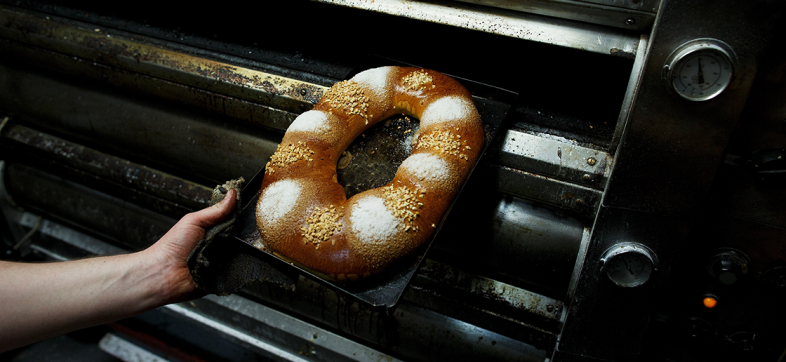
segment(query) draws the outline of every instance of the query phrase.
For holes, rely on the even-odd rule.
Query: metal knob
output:
[[[737,283],[741,278],[747,274],[749,262],[747,256],[741,252],[734,250],[727,250],[716,253],[716,255],[711,258],[708,268],[710,275],[723,284],[730,285]]]

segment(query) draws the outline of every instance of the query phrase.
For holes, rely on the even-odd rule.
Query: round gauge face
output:
[[[622,287],[635,287],[646,283],[650,278],[653,271],[653,261],[646,255],[636,251],[628,251],[609,256],[605,266],[607,275],[612,282]]]
[[[728,87],[731,81],[733,73],[733,66],[729,56],[721,48],[702,46],[696,48],[688,49],[675,56],[670,66],[671,87],[682,97],[692,101],[703,101],[715,97]]]

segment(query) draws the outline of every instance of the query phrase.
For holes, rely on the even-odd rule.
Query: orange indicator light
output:
[[[711,296],[708,296],[703,299],[703,303],[705,307],[710,309],[714,308],[717,304],[718,302],[716,298]]]

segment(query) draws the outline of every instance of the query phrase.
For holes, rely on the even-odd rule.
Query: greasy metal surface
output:
[[[657,12],[659,6],[662,0],[638,0],[634,1],[628,0],[577,0],[582,2],[598,4],[606,6],[618,7],[623,8],[633,9],[650,12]]]
[[[256,70],[241,67],[189,54],[196,52],[184,47],[176,51],[167,49],[150,39],[109,29],[90,28],[88,24],[74,22],[51,16],[44,17],[0,7],[0,36],[115,67],[135,71],[156,77],[201,88],[209,85],[211,90],[231,96],[291,111],[299,112],[319,100],[326,87]]]
[[[214,113],[238,119],[268,128],[281,131],[285,130],[298,114],[258,103],[228,96],[205,89],[193,87],[143,74],[116,68],[79,58],[38,48],[15,41],[0,38],[0,52],[13,55],[13,60],[27,64],[33,64],[44,69],[50,70],[63,74],[75,76],[82,80],[91,80],[102,86],[108,86],[148,97],[150,96],[184,106],[200,108]],[[304,103],[298,107],[302,110],[307,110],[312,107]]]
[[[520,342],[413,305],[404,305],[389,319],[372,322],[378,329],[379,336],[373,340],[389,353],[360,348],[354,349],[355,342],[348,341],[329,332],[295,320],[290,326],[277,323],[274,330],[266,330],[265,326],[274,321],[291,318],[285,315],[278,315],[271,311],[271,320],[266,320],[269,309],[260,309],[258,304],[246,299],[234,296],[226,300],[208,298],[198,301],[192,306],[182,305],[212,319],[223,322],[229,327],[235,328],[263,340],[272,340],[289,347],[300,346],[294,350],[312,360],[368,360],[361,357],[371,354],[380,357],[382,361],[394,360],[396,355],[408,360],[474,359],[516,361],[543,361],[544,352]],[[368,312],[349,305],[336,306],[360,317]],[[366,321],[355,320],[358,329],[366,329],[360,324]]]
[[[275,149],[281,136],[232,122],[222,117],[134,98],[99,87],[71,83],[0,63],[0,106],[10,114],[25,115],[17,117],[46,130],[69,135],[69,139],[80,142],[100,151],[119,155],[157,169],[178,175],[182,172],[203,180],[210,186],[242,176],[249,180],[266,162]]]
[[[38,232],[43,235],[56,239],[92,254],[97,255],[114,255],[126,252],[126,250],[115,246],[83,233],[51,220],[44,219],[41,222]],[[16,222],[20,225],[31,229],[39,216],[28,212],[20,212],[15,215],[6,215],[8,222]]]
[[[541,202],[562,208],[586,217],[594,217],[600,205],[602,192],[591,188],[557,180],[544,176],[503,166],[496,166],[489,171],[496,173],[498,190],[512,195]]]
[[[499,9],[477,7],[456,2],[442,1],[419,2],[415,1],[387,0],[366,1],[362,0],[316,0],[321,2],[368,10],[425,21],[466,28],[516,38],[610,55],[633,58],[637,50],[638,36],[631,32],[588,24]]]
[[[5,174],[6,185],[10,194],[29,209],[41,211],[58,218],[88,228],[95,233],[132,250],[137,250],[145,248],[157,240],[177,221],[104,194],[96,192],[83,186],[26,166],[8,163]]]
[[[149,193],[161,198],[182,204],[192,209],[200,209],[207,206],[211,195],[211,189],[172,175],[73,143],[66,140],[19,125],[13,124],[8,126],[0,136],[0,141],[16,143],[26,146],[25,152],[43,152],[44,156],[56,162],[76,168],[102,178],[139,190]]]
[[[199,303],[195,311],[208,315],[235,314],[241,316],[234,321],[231,327],[253,333],[254,337],[272,342],[277,342],[271,337],[275,336],[280,340],[295,339],[298,343],[290,343],[290,347],[305,344],[309,346],[307,353],[303,353],[301,348],[292,352],[296,355],[299,351],[305,358],[320,360],[345,360],[368,361],[374,360],[387,361],[401,361],[395,357],[370,348],[322,328],[318,327],[295,318],[237,295],[224,298],[209,296],[200,302],[211,302],[222,308],[207,306],[206,310],[202,309],[208,303]],[[219,309],[227,309],[226,313]]]
[[[639,11],[640,7],[630,8],[597,4],[587,1],[557,0],[530,0],[525,2],[513,0],[456,0],[463,2],[537,14],[619,28],[647,32],[655,20],[655,11]],[[624,4],[633,5],[641,4],[641,1],[619,1]]]
[[[568,181],[602,190],[605,186],[612,164],[612,156],[605,152],[580,146],[569,140],[544,134],[535,135],[515,130],[508,130],[504,136],[503,145],[500,151],[499,161],[506,166]],[[596,161],[588,161],[592,158]]]
[[[464,272],[453,267],[430,260],[426,260],[418,273],[418,286],[427,287],[431,290],[440,290],[439,286],[449,286],[453,293],[463,293],[465,298],[474,298],[494,301],[501,306],[523,311],[531,315],[538,316],[556,321],[561,313],[563,306],[562,302],[498,281]],[[512,313],[503,313],[512,318],[520,317]]]
[[[501,314],[481,310],[482,315],[474,315],[474,306],[469,306],[454,298],[446,298],[437,293],[424,295],[418,292],[417,280],[413,281],[413,286],[404,296],[402,303],[391,316],[386,317],[381,313],[340,296],[334,292],[308,279],[301,279],[295,291],[283,290],[271,285],[255,284],[246,288],[246,292],[253,296],[284,310],[321,323],[342,332],[351,334],[359,339],[417,360],[451,359],[468,360],[478,359],[501,360],[507,359],[518,360],[543,360],[544,352],[523,341],[519,341],[502,333],[516,330],[518,338],[528,333],[542,335],[542,330],[507,318]],[[483,323],[483,327],[464,322],[468,315]],[[432,307],[439,307],[440,312],[434,312]],[[517,329],[510,328],[508,324],[515,324]],[[515,353],[511,348],[518,349]]]

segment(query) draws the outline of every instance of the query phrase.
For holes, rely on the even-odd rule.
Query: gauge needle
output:
[[[625,263],[626,267],[632,276],[633,274],[634,276],[634,273],[631,268],[626,258],[623,258],[623,260]]]
[[[704,77],[702,69],[701,60],[701,58],[698,58],[698,80],[697,78],[698,84],[703,84],[704,82]]]

